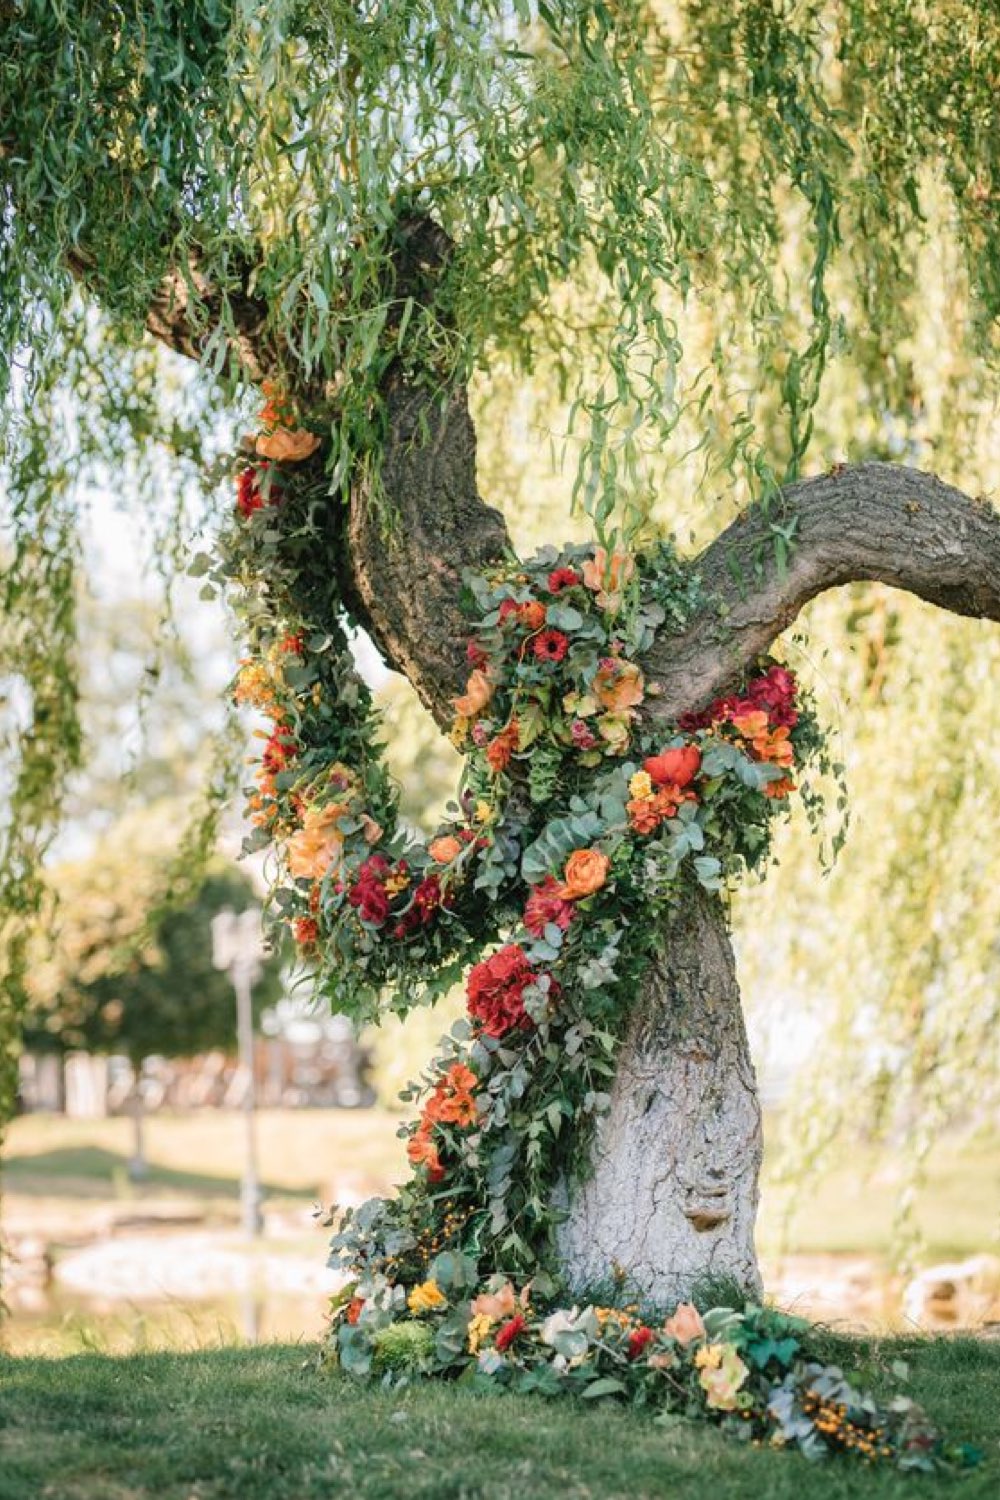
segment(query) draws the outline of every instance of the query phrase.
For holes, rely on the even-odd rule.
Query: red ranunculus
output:
[[[539,885],[532,887],[523,915],[524,926],[533,937],[541,938],[547,925],[554,924],[564,931],[569,927],[575,913],[573,905],[560,897],[561,883],[553,876],[549,876]]]
[[[522,1314],[518,1313],[501,1327],[496,1335],[495,1344],[497,1351],[502,1353],[506,1351],[527,1326],[527,1320]]]
[[[564,588],[575,586],[582,583],[582,576],[574,569],[570,567],[561,567],[552,571],[548,576],[548,588],[551,593],[558,593]]]
[[[536,976],[523,949],[517,944],[504,947],[491,957],[474,966],[470,972],[467,983],[467,1000],[469,1013],[487,1035],[498,1039],[514,1029],[529,1030],[533,1024],[524,1007],[523,992]]]
[[[657,756],[646,758],[642,764],[656,786],[670,785],[682,788],[688,785],[695,777],[701,765],[701,752],[695,744],[665,750]]]
[[[277,727],[267,741],[262,756],[262,763],[265,771],[272,775],[281,772],[298,752],[298,747],[294,739],[285,729]]]

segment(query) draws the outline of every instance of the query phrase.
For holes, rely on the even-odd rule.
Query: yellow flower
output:
[[[404,873],[396,873],[389,876],[385,881],[385,889],[388,894],[395,895],[407,888],[410,883],[410,877]]]
[[[653,785],[652,780],[647,771],[639,771],[632,776],[629,782],[629,791],[632,798],[636,800],[645,800],[653,795]]]
[[[407,1298],[408,1306],[413,1313],[417,1314],[434,1310],[446,1306],[447,1300],[434,1280],[429,1280],[424,1283],[414,1287]]]
[[[733,1410],[738,1403],[738,1392],[749,1372],[733,1345],[713,1346],[720,1349],[720,1360],[717,1367],[703,1369],[699,1379],[706,1396],[707,1406],[724,1411]]]
[[[449,732],[449,739],[455,748],[461,750],[465,744],[469,734],[470,720],[463,716],[457,716]]]
[[[723,1357],[724,1349],[721,1344],[710,1344],[698,1349],[695,1355],[695,1365],[700,1369],[714,1370],[719,1368]]]
[[[607,754],[624,754],[629,745],[630,737],[629,720],[625,716],[608,714],[601,717],[597,725],[599,735],[607,744]]]
[[[468,1330],[468,1351],[473,1354],[477,1353],[481,1343],[488,1335],[495,1321],[484,1314],[476,1314],[471,1319]]]
[[[493,811],[491,805],[486,801],[482,799],[476,802],[475,815],[475,822],[482,824],[488,823],[492,819]]]

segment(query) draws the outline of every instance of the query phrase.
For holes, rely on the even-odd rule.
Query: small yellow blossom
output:
[[[484,824],[491,821],[493,814],[493,810],[489,802],[482,799],[476,802],[475,813],[475,821],[480,824]]]
[[[639,771],[632,776],[629,782],[629,791],[633,800],[645,800],[653,796],[653,784],[649,773],[645,771]]]
[[[488,1335],[494,1324],[494,1319],[482,1314],[477,1314],[471,1319],[468,1330],[468,1348],[470,1353],[476,1354],[482,1342]]]
[[[407,1300],[409,1309],[416,1314],[434,1310],[445,1306],[447,1300],[433,1279],[412,1288]]]
[[[703,1345],[695,1354],[695,1365],[700,1369],[714,1370],[719,1368],[722,1361],[724,1349],[722,1344]]]
[[[399,872],[388,876],[385,882],[385,889],[388,894],[395,895],[406,889],[410,883],[410,876],[404,873]]]
[[[462,749],[466,742],[469,734],[470,722],[468,718],[459,715],[455,719],[448,736],[455,749]]]

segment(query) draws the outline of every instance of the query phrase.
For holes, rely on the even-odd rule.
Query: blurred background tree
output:
[[[128,1057],[133,1069],[132,1113],[136,1122],[135,1170],[143,1170],[141,1069],[147,1057],[184,1058],[217,1049],[236,1052],[236,1014],[232,982],[212,965],[211,918],[226,907],[241,912],[258,900],[250,876],[230,862],[214,857],[200,872],[188,895],[178,902],[170,888],[177,836],[184,817],[184,804],[166,802],[123,818],[100,838],[86,858],[55,866],[49,875],[51,905],[35,944],[23,1041],[29,1050],[65,1054],[75,1050]],[[253,991],[254,1014],[277,1002],[282,992],[279,955],[270,956]]]

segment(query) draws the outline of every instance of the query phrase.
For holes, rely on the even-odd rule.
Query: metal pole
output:
[[[261,1197],[257,1159],[255,1103],[254,1048],[252,1008],[252,969],[250,965],[238,961],[233,964],[232,973],[237,1002],[238,1044],[239,1061],[246,1083],[243,1100],[245,1132],[245,1162],[241,1185],[241,1217],[244,1231],[250,1239],[260,1235],[262,1228]]]

